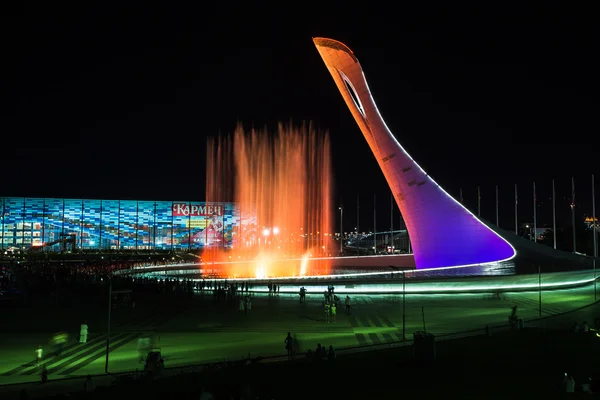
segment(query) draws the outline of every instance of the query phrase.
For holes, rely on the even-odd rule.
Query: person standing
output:
[[[87,321],[84,321],[80,328],[80,338],[79,343],[85,344],[86,343],[87,343],[88,332],[88,328]]]
[[[90,393],[95,391],[96,387],[95,383],[91,375],[87,375],[86,379],[84,382],[84,390],[86,393]]]
[[[333,303],[332,303],[330,307],[331,315],[331,322],[334,323],[336,322],[337,307],[335,302]]]
[[[350,313],[351,303],[351,299],[347,294],[345,301],[346,315],[349,315]]]
[[[35,351],[36,359],[36,365],[39,367],[41,363],[43,356],[43,350],[41,345],[39,345]]]
[[[575,390],[575,381],[571,375],[569,375],[565,377],[564,384],[565,391],[568,393],[573,393]]]
[[[284,339],[285,347],[285,348],[287,352],[288,360],[292,360],[293,356],[293,339],[290,332],[288,332],[286,338]]]
[[[64,332],[58,332],[56,333],[55,333],[52,339],[52,343],[56,346],[56,357],[60,357],[61,354],[64,347],[68,341],[69,339],[68,333]]]

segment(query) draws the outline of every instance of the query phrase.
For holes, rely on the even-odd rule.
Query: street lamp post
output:
[[[340,213],[340,257],[343,253],[343,207],[341,206],[339,207]]]
[[[108,313],[107,334],[106,343],[105,366],[105,373],[108,373],[109,357],[110,348],[111,322],[112,299],[112,277],[109,277],[109,281],[108,302]]]
[[[538,293],[539,291],[538,297],[539,317],[543,316],[542,315],[542,280],[541,269],[541,265],[538,265]]]
[[[403,296],[402,297],[402,340],[405,341],[406,339],[406,272],[404,269],[402,272],[402,277],[403,281],[402,283],[403,287],[402,292]]]
[[[119,290],[113,291],[112,284],[112,276],[109,276],[108,305],[108,316],[106,345],[105,364],[105,373],[108,373],[109,359],[110,348],[111,326],[111,321],[112,299],[113,295],[125,294],[129,293],[130,295],[133,291],[129,289],[123,290]]]

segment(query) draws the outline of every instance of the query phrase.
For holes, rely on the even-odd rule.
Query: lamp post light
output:
[[[343,252],[343,207],[341,206],[339,207],[340,213],[340,256],[342,256]]]
[[[264,228],[262,232],[263,239],[264,243],[263,248],[264,246],[265,251],[267,250],[268,240],[267,240],[270,234],[271,233],[269,228]]]

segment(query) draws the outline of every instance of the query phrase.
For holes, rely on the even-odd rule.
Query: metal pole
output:
[[[138,251],[139,247],[139,201],[136,201],[136,213],[135,232],[135,250]]]
[[[405,341],[406,339],[406,286],[406,271],[403,271],[402,275],[403,277],[403,287],[402,294],[403,292],[402,303],[402,340]]]
[[[111,319],[112,299],[112,279],[109,277],[110,282],[109,283],[108,309],[108,318],[107,333],[106,346],[105,367],[105,373],[108,373],[109,356],[110,344]]]
[[[27,209],[26,204],[26,199],[24,196],[23,200],[22,217],[21,237],[21,250],[25,250],[25,233],[26,213]]]
[[[422,306],[422,316],[423,328],[423,332],[427,333],[426,332],[425,315],[424,312],[424,306]]]
[[[535,182],[533,182],[533,232],[534,242],[537,242],[537,208],[536,193]]]
[[[597,231],[596,233],[597,227],[596,215],[595,202],[595,181],[593,173],[592,175],[592,202],[593,236],[593,254],[594,258],[595,258],[599,257],[598,256],[597,233]]]
[[[205,240],[204,245],[206,248],[206,243],[209,243],[208,233],[208,229],[206,229],[209,225],[209,220],[208,213],[206,213],[205,218],[204,224],[205,228],[204,230]],[[204,205],[207,206],[208,206],[208,202],[205,202]],[[260,244],[260,237],[259,240],[259,246]],[[190,209],[191,211],[191,208]]]
[[[461,187],[459,190],[459,195],[460,203],[463,204],[463,192]]]
[[[499,226],[499,193],[498,186],[497,184],[495,189],[496,199],[496,224],[498,228]]]
[[[154,202],[153,207],[153,219],[152,238],[152,249],[155,250],[156,250],[156,233],[157,229],[156,220],[156,212],[157,206],[156,202]]]
[[[119,199],[118,204],[118,213],[117,224],[117,251],[120,251],[121,247],[121,238],[120,234],[121,224],[121,202]]]
[[[42,245],[46,242],[45,237],[45,230],[46,210],[46,198],[43,199],[42,219],[42,226],[41,241]],[[46,252],[45,246],[43,246],[42,249],[43,252]],[[3,248],[2,243],[0,243],[0,248]],[[0,236],[0,240],[3,240],[2,236],[1,238]]]
[[[101,252],[102,248],[102,233],[104,228],[103,225],[103,200],[100,200],[100,206],[99,225],[100,229],[99,230],[99,236],[98,247]]]
[[[374,254],[377,255],[377,243],[376,224],[376,194],[374,194],[373,212],[374,224]]]
[[[481,215],[481,199],[480,188],[481,187],[477,186],[477,214],[479,218]]]
[[[2,201],[2,207],[0,216],[1,220],[1,226],[0,245],[0,249],[4,249],[5,237],[4,239],[5,225],[5,220],[4,222],[5,216],[6,200],[3,196]]]
[[[391,209],[390,218],[391,225],[390,229],[391,233],[391,244],[392,254],[395,254],[394,242],[393,223],[393,219],[394,203],[394,199],[392,194],[391,199]]]
[[[594,281],[594,301],[597,301],[597,294],[596,271],[597,245],[597,225],[596,221],[595,200],[595,181],[594,174],[592,174],[592,220],[593,226],[592,224],[593,230],[592,228],[593,236],[593,259]]]
[[[65,231],[65,200],[63,197],[62,202],[62,220],[61,231],[61,235],[64,235]]]
[[[356,239],[356,243],[357,255],[360,256],[360,250],[359,246],[360,242],[359,235],[359,195],[357,195],[357,214],[356,231],[356,235],[357,235]]]
[[[80,227],[79,244],[81,249],[83,249],[83,232],[84,220],[84,216],[85,206],[84,199],[81,199],[81,210],[80,223]],[[89,238],[88,241],[89,243]]]
[[[539,296],[539,315],[541,318],[542,314],[542,284],[541,267],[542,266],[538,265],[538,276]]]
[[[174,250],[174,218],[173,205],[173,201],[171,204],[171,223],[170,242],[171,242],[170,249],[172,253]]]
[[[575,219],[575,215],[574,211],[575,203],[575,192],[574,177],[572,177],[572,196],[571,209],[572,223],[572,227],[573,233],[572,231],[573,246],[573,250],[574,254],[577,251],[576,246],[576,240]]]
[[[341,257],[343,253],[343,206],[341,206],[339,207],[340,213],[340,255]]]
[[[556,221],[556,204],[555,187],[555,183],[553,178],[552,183],[552,199],[553,219],[553,246],[556,251],[557,248],[557,242]]]
[[[517,184],[515,184],[515,234],[518,235],[518,201]]]

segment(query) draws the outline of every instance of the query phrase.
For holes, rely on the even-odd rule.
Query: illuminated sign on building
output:
[[[215,215],[222,216],[224,211],[224,206],[221,204],[212,204],[208,205],[200,203],[173,203],[172,212],[174,216],[201,216],[205,217]]]

